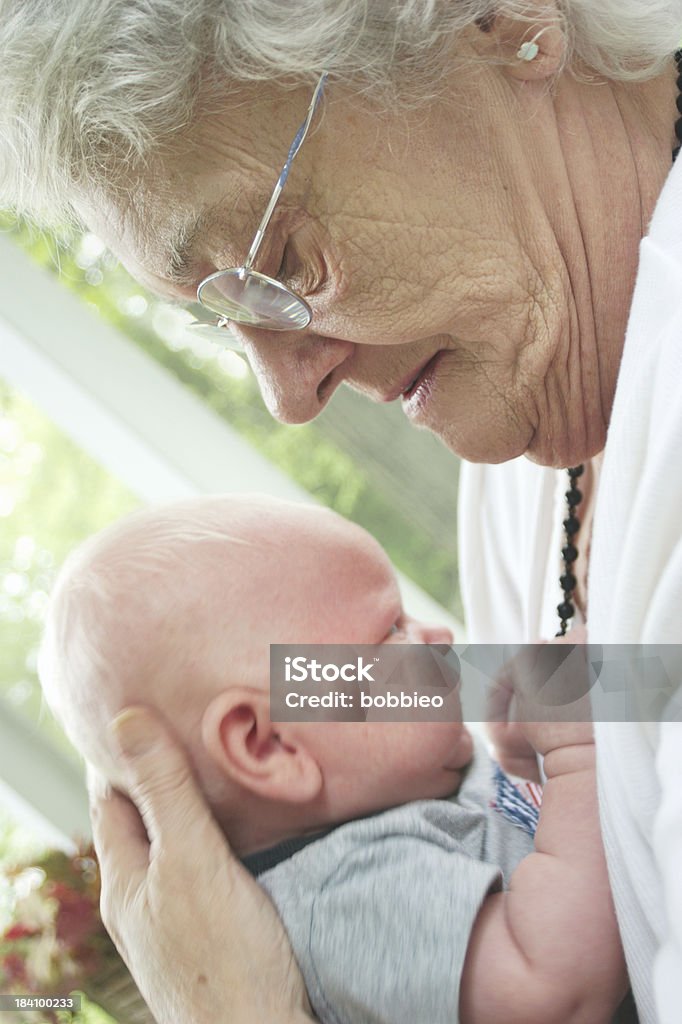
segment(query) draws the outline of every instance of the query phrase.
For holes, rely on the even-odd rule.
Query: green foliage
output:
[[[16,863],[27,863],[32,858],[38,859],[45,851],[39,841],[23,827],[19,826],[7,812],[0,805],[0,866]],[[72,1013],[65,1012],[57,1015],[61,1024],[116,1024],[115,1020],[82,995],[81,1011]],[[41,1024],[41,1014],[26,1014],[25,1024]],[[5,926],[4,915],[7,911],[0,898],[0,933]]]
[[[167,306],[144,291],[91,235],[80,236],[70,229],[60,236],[45,233],[5,219],[5,227],[40,265],[60,274],[61,280],[195,393],[257,449],[317,499],[368,529],[384,546],[396,565],[454,614],[461,615],[457,578],[456,541],[456,461],[434,438],[414,431],[396,409],[375,409],[362,397],[348,393],[336,395],[331,409],[313,423],[298,427],[284,426],[273,421],[264,406],[255,381],[238,355],[222,352],[212,343],[194,338],[183,328],[191,317],[182,309]],[[405,471],[399,485],[387,486],[381,458],[397,446],[405,462],[392,475]],[[365,433],[349,445],[342,443],[343,430],[338,420],[360,419]],[[390,437],[373,459],[367,449],[373,433],[389,419]],[[438,467],[437,488],[431,488],[421,474],[429,462]],[[341,417],[334,411],[341,406]]]
[[[291,428],[275,423],[265,409],[256,384],[240,357],[194,339],[183,329],[187,313],[165,306],[143,291],[93,237],[66,230],[62,235],[42,233],[0,215],[0,230],[10,231],[38,263],[61,276],[61,280],[196,394],[258,450],[316,498],[369,530],[385,547],[395,564],[455,614],[461,614],[458,595],[455,538],[456,462],[432,438],[417,434],[392,410],[375,410],[357,396],[339,394],[331,411],[312,424]],[[63,434],[26,399],[0,382],[0,694],[37,720],[43,715],[36,673],[36,655],[47,598],[56,570],[68,552],[87,536],[137,506],[136,497]],[[0,816],[0,862],[30,852],[32,840],[7,818]],[[112,1019],[85,1000],[82,1013],[64,1016],[64,1024],[112,1024]],[[42,726],[65,751],[70,748],[48,715]]]
[[[41,714],[41,696],[36,671],[37,652],[45,608],[56,569],[70,550],[87,536],[136,507],[137,501],[120,483],[65,436],[27,400],[0,382],[0,693],[38,720]],[[45,727],[64,749],[70,749],[48,715]]]

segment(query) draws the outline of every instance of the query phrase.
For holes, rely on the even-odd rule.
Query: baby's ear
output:
[[[274,725],[270,720],[268,695],[260,690],[248,687],[231,687],[213,698],[204,712],[201,729],[203,746],[216,766],[232,781],[264,799],[287,803],[304,803],[316,799],[322,788],[322,773],[319,765],[299,739],[287,735],[287,724]]]

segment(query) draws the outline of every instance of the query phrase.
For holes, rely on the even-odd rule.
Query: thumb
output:
[[[181,844],[183,839],[207,834],[207,830],[218,830],[212,814],[196,781],[186,752],[161,715],[147,707],[134,706],[125,709],[113,719],[109,726],[122,758],[129,796],[138,808],[151,843],[158,849],[171,850]]]

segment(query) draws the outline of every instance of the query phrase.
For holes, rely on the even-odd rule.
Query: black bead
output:
[[[580,521],[576,516],[570,515],[563,522],[564,529],[569,538],[571,537],[579,531],[580,527]]]
[[[572,573],[568,572],[560,577],[560,584],[563,590],[569,594],[575,589],[577,582],[576,577]]]
[[[562,548],[562,556],[565,562],[569,565],[577,559],[578,555],[578,550],[573,544],[569,543]]]
[[[676,99],[676,103],[678,111],[682,114],[682,95],[678,95]]]
[[[573,605],[570,601],[566,601],[557,606],[557,612],[562,620],[570,619],[574,614],[575,610]]]
[[[682,148],[682,146],[677,145],[672,151],[672,161],[675,162]]]
[[[682,117],[675,122],[674,128],[677,139],[682,143]]]
[[[574,477],[576,478],[580,476],[584,473],[584,466],[585,465],[581,464],[574,467],[568,469],[569,476],[573,478]]]
[[[566,492],[565,496],[569,506],[574,507],[581,503],[583,498],[583,494],[577,487],[573,487]]]

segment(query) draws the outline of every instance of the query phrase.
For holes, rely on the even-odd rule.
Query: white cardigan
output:
[[[590,640],[596,643],[682,643],[682,157],[672,170],[657,205],[648,236],[641,243],[639,270],[605,451],[595,511],[588,590]],[[596,726],[601,818],[611,881],[641,1024],[678,1024],[682,1017],[682,723],[656,725],[633,723],[601,723]],[[512,643],[552,637],[556,631],[566,473],[536,466],[523,458],[498,466],[463,464],[460,485],[460,567],[469,641]]]

